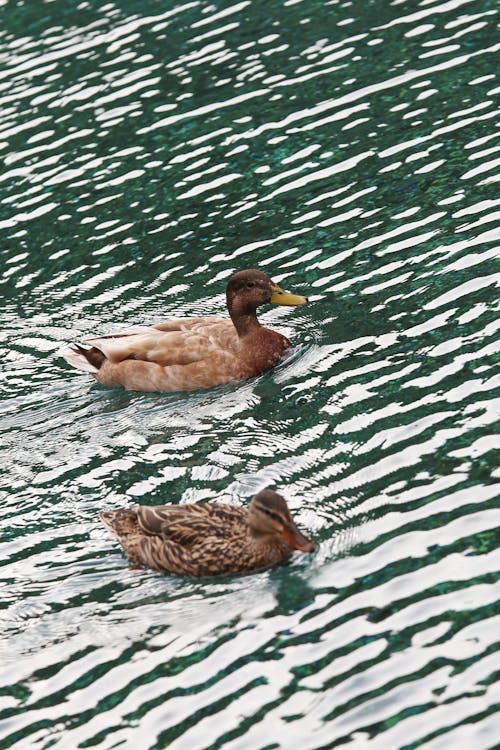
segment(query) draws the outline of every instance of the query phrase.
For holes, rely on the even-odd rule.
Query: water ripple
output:
[[[495,747],[498,735],[498,358],[498,89],[495,61],[498,8],[481,0],[382,4],[185,2],[167,10],[156,0],[101,4],[44,2],[37,5],[4,3],[0,34],[1,286],[2,294],[0,409],[2,556],[0,748],[130,746],[147,737],[151,748],[322,748]],[[282,331],[295,345],[277,368],[247,382],[189,394],[142,394],[108,390],[67,367],[58,354],[69,341],[181,315],[225,315],[224,285],[231,272],[243,267],[260,267],[284,286],[309,295],[310,304],[299,310],[275,309],[262,312],[263,322]],[[285,566],[250,577],[195,581],[131,569],[98,520],[98,511],[137,501],[151,503],[217,500],[240,505],[266,485],[282,488],[298,521],[319,544],[312,560],[296,554]]]

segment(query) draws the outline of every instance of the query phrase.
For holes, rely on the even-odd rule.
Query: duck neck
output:
[[[271,551],[275,553],[277,552],[281,556],[285,556],[290,553],[290,548],[283,539],[275,534],[267,533],[254,528],[250,527],[249,532],[249,545],[256,553],[259,552],[269,553]]]
[[[239,338],[242,338],[261,329],[261,326],[256,316],[255,310],[251,313],[235,316],[231,316],[232,321],[236,329]]]
[[[249,534],[250,542],[256,547],[260,547],[265,546],[273,541],[273,535],[264,532],[251,526],[249,528]]]
[[[256,312],[256,308],[243,308],[232,304],[232,301],[228,300],[228,311],[239,338],[242,338],[261,329],[261,326],[257,318]]]

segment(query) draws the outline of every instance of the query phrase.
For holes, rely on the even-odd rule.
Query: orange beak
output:
[[[289,546],[300,551],[308,553],[315,551],[315,544],[304,535],[302,533],[298,528],[293,521],[290,521],[287,526],[284,526],[281,534]]]

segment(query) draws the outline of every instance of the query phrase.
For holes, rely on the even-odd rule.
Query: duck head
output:
[[[290,306],[304,305],[308,298],[286,292],[273,282],[266,274],[254,269],[250,269],[237,272],[229,279],[226,290],[227,307],[232,318],[253,315],[258,307],[267,303]]]
[[[268,535],[282,538],[291,548],[306,552],[313,552],[316,545],[304,535],[298,528],[292,518],[285,499],[277,493],[271,490],[263,490],[255,495],[252,499],[249,506],[249,523],[251,531],[256,535]]]

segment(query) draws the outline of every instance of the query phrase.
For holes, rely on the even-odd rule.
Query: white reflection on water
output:
[[[496,469],[498,278],[496,271],[498,150],[495,139],[494,33],[497,11],[474,0],[407,7],[404,3],[325,5],[289,2],[265,7],[247,1],[227,6],[190,2],[165,10],[157,2],[68,6],[55,1],[33,15],[30,6],[5,6],[0,41],[0,149],[4,162],[0,203],[2,313],[0,454],[6,478],[2,487],[2,685],[0,689],[0,732],[10,748],[136,745],[138,736],[159,747],[192,748],[323,747],[339,742],[359,748],[495,744],[498,541]],[[68,341],[176,316],[225,314],[224,285],[232,270],[260,266],[284,285],[310,296],[310,304],[299,311],[267,311],[261,321],[291,337],[295,347],[275,370],[250,381],[194,394],[140,394],[109,390],[68,369],[57,354]],[[191,582],[132,569],[98,520],[98,511],[138,500],[154,503],[216,500],[242,504],[257,490],[272,485],[283,490],[298,521],[319,543],[314,557],[295,555],[287,565],[250,577]]]

